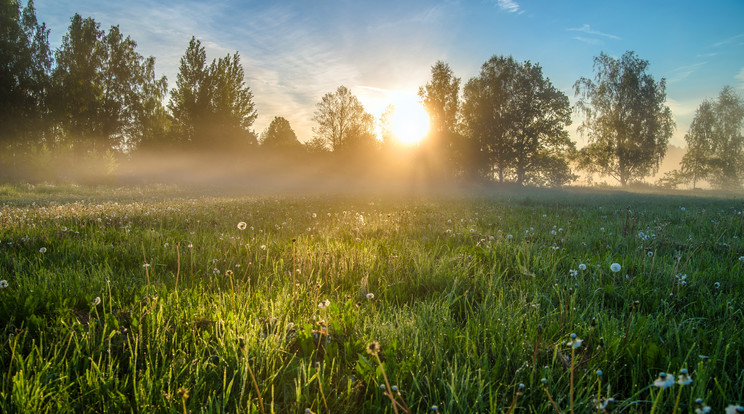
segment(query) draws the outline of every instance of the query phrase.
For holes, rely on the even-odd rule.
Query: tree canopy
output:
[[[261,145],[266,148],[274,149],[295,150],[302,148],[302,145],[298,139],[294,131],[291,127],[289,121],[282,117],[276,116],[263,133],[261,139]]]
[[[468,135],[473,139],[480,155],[479,160],[482,171],[491,177],[494,173],[500,183],[510,176],[520,185],[529,181],[559,183],[572,179],[566,158],[568,152],[575,148],[564,127],[570,124],[570,107],[567,96],[553,86],[549,79],[543,77],[541,67],[528,61],[519,64],[513,57],[495,56],[482,65],[480,74],[467,82],[464,92],[463,114]]]
[[[593,79],[582,77],[573,85],[578,98],[577,109],[586,117],[578,130],[589,138],[589,144],[580,151],[580,167],[588,172],[613,177],[625,186],[635,181],[640,180],[657,171],[660,163],[666,153],[667,145],[675,127],[671,111],[666,105],[666,82],[664,78],[657,82],[648,71],[649,62],[639,58],[634,52],[628,51],[619,60],[604,53],[594,59],[595,75]]]
[[[318,124],[313,129],[314,133],[335,152],[344,151],[364,150],[375,145],[376,141],[374,126],[374,118],[371,114],[367,113],[357,97],[353,95],[349,89],[342,85],[334,92],[325,94],[317,104],[313,119]]]
[[[699,180],[708,180],[714,187],[724,189],[736,189],[742,186],[744,178],[744,101],[730,86],[726,86],[720,93],[717,100],[713,101],[707,100],[702,102],[697,111],[685,138],[689,149],[682,159],[681,168],[681,176],[684,181],[692,181],[694,188]]]
[[[168,107],[172,114],[175,125],[182,142],[193,148],[229,148],[250,146],[256,144],[257,140],[250,128],[257,117],[252,91],[245,83],[245,75],[238,52],[214,60],[207,66],[206,52],[200,41],[192,36],[184,55],[181,59],[175,87],[170,94],[171,98]]]

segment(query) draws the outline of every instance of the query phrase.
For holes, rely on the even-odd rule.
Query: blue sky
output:
[[[650,70],[656,78],[667,78],[667,97],[678,126],[671,144],[684,146],[683,137],[701,100],[715,97],[724,85],[731,85],[744,94],[744,0],[698,1],[583,0],[369,1],[248,1],[36,0],[37,16],[50,27],[52,47],[58,47],[74,13],[93,17],[105,29],[116,24],[137,42],[140,54],[156,56],[156,71],[167,76],[170,88],[174,87],[179,61],[192,35],[203,41],[210,60],[238,50],[260,115],[253,127],[260,133],[275,116],[287,117],[302,142],[312,138],[313,112],[322,95],[343,84],[351,88],[372,114],[379,115],[394,94],[413,93],[429,79],[431,65],[438,60],[446,60],[463,83],[478,73],[481,64],[494,55],[509,55],[541,64],[544,74],[573,100],[573,83],[581,76],[592,76],[593,57],[602,52],[618,57],[629,49],[650,62]],[[576,115],[571,130],[581,122]],[[583,138],[574,136],[581,146]]]

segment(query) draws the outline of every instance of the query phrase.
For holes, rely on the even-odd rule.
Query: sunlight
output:
[[[418,143],[427,135],[429,128],[429,119],[428,115],[421,104],[417,101],[417,96],[412,94],[398,94],[395,98],[393,105],[396,108],[391,121],[391,128],[396,140],[405,145],[413,145]]]

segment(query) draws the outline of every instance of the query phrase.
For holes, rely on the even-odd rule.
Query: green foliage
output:
[[[195,149],[242,149],[256,144],[256,138],[250,128],[257,116],[251,90],[245,83],[245,74],[240,62],[240,57],[238,53],[214,60],[207,66],[206,52],[200,41],[193,36],[181,61],[175,87],[170,93],[168,108],[172,113],[177,133],[181,142]]]
[[[506,411],[520,383],[527,385],[516,404],[524,412],[553,413],[539,379],[565,413],[570,401],[570,367],[575,364],[573,397],[576,412],[593,412],[598,386],[597,370],[602,370],[601,396],[615,398],[615,412],[648,412],[658,392],[652,385],[660,370],[674,374],[687,367],[694,381],[688,386],[675,386],[661,395],[656,412],[672,412],[678,388],[682,394],[680,412],[695,411],[695,398],[701,398],[717,412],[744,398],[740,375],[744,367],[742,271],[744,250],[741,199],[668,197],[545,190],[450,198],[324,197],[253,197],[198,193],[183,189],[160,187],[0,186],[0,278],[9,284],[0,290],[0,412],[184,411],[236,411],[271,412],[391,412],[390,400],[381,391],[383,366],[391,385],[397,386],[412,412],[426,412],[433,404],[450,413]],[[364,351],[371,340],[381,343],[380,363]],[[572,332],[584,341],[573,353],[567,342]],[[620,273],[609,270],[612,262],[622,264]]]
[[[295,133],[286,119],[282,117],[277,116],[271,122],[262,136],[261,143],[262,147],[273,149],[280,149],[290,151],[302,149],[302,145],[297,138]]]
[[[376,138],[374,130],[374,117],[366,112],[363,106],[346,86],[339,86],[335,92],[325,94],[317,104],[313,119],[318,125],[313,128],[314,134],[335,152],[358,152],[362,153],[376,146]]]
[[[513,57],[494,56],[482,66],[480,75],[467,82],[464,91],[463,115],[469,135],[482,155],[480,167],[487,177],[491,178],[495,175],[500,183],[511,176],[519,185],[530,181],[549,182],[559,185],[572,179],[566,158],[574,147],[565,128],[570,122],[570,107],[567,96],[555,88],[549,79],[543,77],[541,66],[528,61],[521,63],[516,62]]]
[[[708,180],[718,189],[739,189],[744,183],[744,101],[730,86],[726,86],[720,93],[717,101],[704,101],[698,108],[689,130],[685,137],[689,148],[683,158],[681,166],[681,175],[688,181],[692,181],[694,189],[699,180]]]
[[[580,151],[579,167],[590,173],[598,173],[603,176],[610,176],[625,186],[656,172],[665,154],[674,126],[671,111],[666,105],[665,78],[658,82],[647,71],[648,61],[640,59],[634,52],[628,51],[618,60],[604,53],[594,59],[595,77],[591,79],[582,77],[573,86],[579,99],[577,107],[586,117],[579,130],[589,138],[589,144]]]
[[[124,37],[117,26],[113,26],[106,32],[100,29],[100,25],[91,18],[84,18],[77,14],[72,17],[68,32],[63,38],[62,44],[55,54],[55,66],[52,77],[53,83],[50,99],[58,132],[56,146],[73,150],[75,154],[104,153],[110,150],[122,150],[131,149],[141,141],[153,139],[153,135],[162,133],[163,127],[153,125],[163,121],[162,99],[166,88],[166,78],[156,79],[154,72],[154,58],[145,58],[136,52],[136,42],[129,37]]]
[[[19,1],[5,0],[0,3],[0,80],[0,149],[4,152],[13,150],[22,152],[42,142],[48,132],[47,105],[47,95],[49,87],[49,74],[52,62],[48,38],[49,32],[45,25],[37,22],[33,1],[28,1],[27,6],[22,9]]]

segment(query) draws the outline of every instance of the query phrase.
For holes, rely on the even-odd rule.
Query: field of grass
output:
[[[428,196],[251,196],[208,194],[168,187],[102,188],[0,185],[0,280],[0,356],[0,412],[189,412],[324,413],[349,412],[532,413],[608,411],[630,413],[702,412],[709,405],[714,413],[744,402],[744,205],[743,199],[603,193],[576,190]]]

